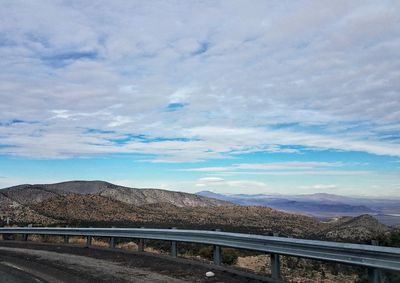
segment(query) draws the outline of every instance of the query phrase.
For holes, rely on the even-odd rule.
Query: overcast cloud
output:
[[[297,152],[306,149],[324,149],[365,152],[377,155],[400,156],[400,8],[400,1],[251,1],[169,1],[2,1],[0,15],[0,153],[33,158],[63,158],[120,153],[147,153],[151,162],[194,162],[252,152]]]

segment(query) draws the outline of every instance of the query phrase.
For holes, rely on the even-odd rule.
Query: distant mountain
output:
[[[230,199],[231,198],[227,195],[220,194],[209,191],[199,191],[201,192],[197,192],[196,195],[204,196],[205,197],[217,199],[221,200],[225,200],[225,201]],[[232,198],[235,199],[235,197]],[[239,195],[234,195],[237,196]]]
[[[242,205],[257,205],[270,207],[287,212],[300,213],[322,218],[327,218],[339,216],[358,216],[364,214],[369,214],[389,225],[395,225],[400,223],[400,200],[395,200],[362,198],[358,198],[322,193],[303,195],[265,195],[261,194],[253,195],[238,194],[228,195],[219,194],[207,191],[203,191],[196,193],[199,195],[226,201]]]
[[[199,195],[244,205],[256,205],[267,206],[293,212],[303,212],[311,214],[335,213],[335,212],[342,213],[373,213],[377,211],[362,205],[352,205],[344,203],[347,198],[345,197],[327,194],[299,195],[294,196],[272,195],[246,195],[242,194],[238,195],[224,195],[206,191],[201,191],[196,194]]]
[[[343,196],[325,193],[317,193],[313,194],[309,194],[297,195],[291,197],[294,198],[307,201],[317,201],[322,202],[341,203],[345,203],[351,199],[351,198]]]

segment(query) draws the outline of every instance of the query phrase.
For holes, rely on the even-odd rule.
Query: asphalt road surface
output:
[[[242,272],[179,258],[175,259],[166,256],[154,255],[146,253],[120,251],[101,248],[87,248],[69,245],[41,244],[29,242],[0,241],[0,282],[4,283],[59,282],[153,282],[169,282],[173,283],[188,282],[227,282],[231,283],[248,282],[266,282],[264,278]],[[204,277],[207,271],[215,272],[215,277],[211,278]]]
[[[24,282],[28,283],[39,282],[44,282],[39,278],[35,276],[32,274],[25,272],[18,267],[8,262],[0,262],[0,281],[4,283]]]

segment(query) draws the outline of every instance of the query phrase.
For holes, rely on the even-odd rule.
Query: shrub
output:
[[[222,252],[222,261],[224,264],[231,265],[236,263],[238,258],[238,251],[234,249],[230,248],[224,248]]]
[[[237,261],[239,254],[240,253],[236,250],[231,248],[224,248],[221,250],[222,256],[222,263],[229,265],[235,264]],[[204,247],[199,250],[199,254],[201,257],[209,260],[213,260],[213,247],[211,246],[206,246],[208,247]]]
[[[206,259],[211,260],[213,259],[213,247],[209,246],[205,247],[204,247],[199,250],[199,254],[201,257]]]

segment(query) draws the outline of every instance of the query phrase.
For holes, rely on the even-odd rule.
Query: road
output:
[[[4,283],[11,283],[18,282],[31,283],[46,282],[31,274],[24,271],[18,266],[16,266],[9,262],[2,261],[1,263],[0,261],[0,281]]]
[[[184,282],[227,282],[231,283],[248,282],[263,282],[262,278],[241,272],[184,259],[173,259],[169,257],[144,253],[113,250],[101,248],[87,248],[70,245],[43,244],[27,242],[0,241],[0,282],[8,283],[54,282],[150,282],[158,283],[163,282],[179,283]],[[205,278],[205,272],[212,270],[216,276],[212,278]]]

